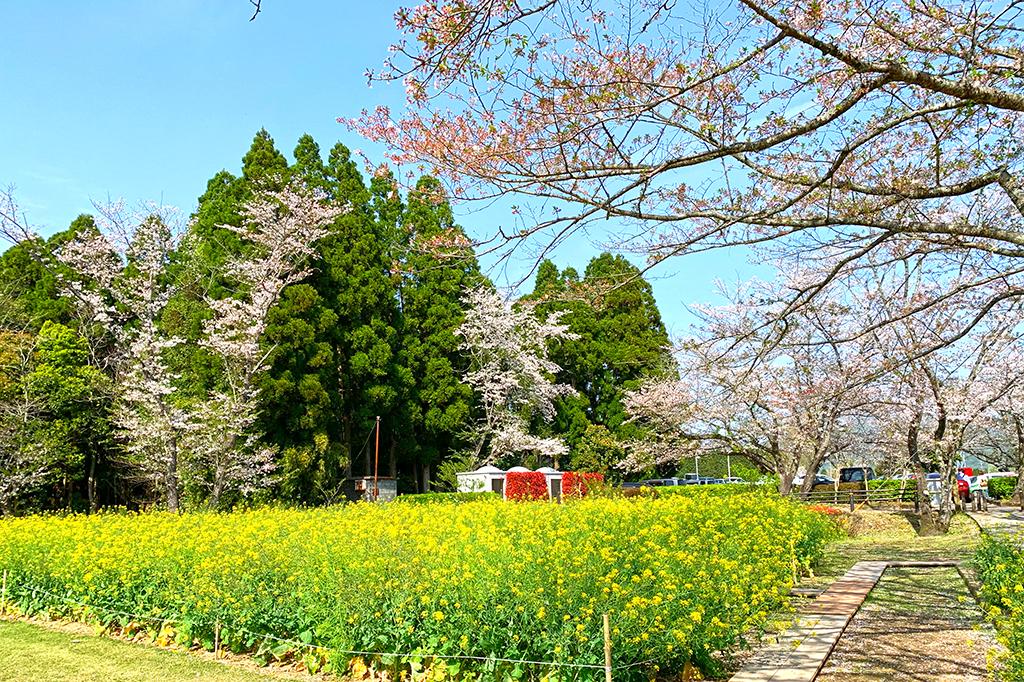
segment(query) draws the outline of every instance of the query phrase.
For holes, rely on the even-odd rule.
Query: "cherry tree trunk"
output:
[[[784,496],[789,495],[793,489],[793,483],[796,473],[794,472],[779,472],[779,493]]]
[[[168,511],[175,513],[179,512],[180,504],[177,471],[177,459],[176,455],[172,455],[168,468],[165,485],[166,489],[167,507]]]

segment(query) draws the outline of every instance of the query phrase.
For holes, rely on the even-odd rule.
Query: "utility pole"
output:
[[[375,446],[374,469],[374,501],[376,502],[379,497],[378,476],[379,454],[379,440],[380,416],[376,416],[375,435]]]

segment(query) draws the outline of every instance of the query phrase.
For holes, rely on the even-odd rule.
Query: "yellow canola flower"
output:
[[[786,500],[750,493],[721,498],[696,490],[657,499],[584,499],[570,504],[479,502],[459,504],[357,504],[319,509],[258,509],[233,513],[67,515],[0,519],[0,566],[9,572],[9,592],[35,586],[85,602],[149,617],[176,616],[198,624],[215,622],[290,638],[309,631],[320,646],[345,641],[348,649],[367,651],[419,651],[440,656],[488,656],[506,650],[515,658],[603,661],[602,615],[608,613],[614,629],[616,661],[678,660],[679,653],[735,640],[767,623],[768,614],[781,605],[792,574],[793,551],[802,565],[810,565],[833,536],[830,521]],[[81,617],[102,620],[109,616],[97,610]],[[463,661],[463,671],[481,673],[471,661]],[[1019,579],[1004,582],[1014,596]]]

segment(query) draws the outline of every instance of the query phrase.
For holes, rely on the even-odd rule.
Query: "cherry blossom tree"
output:
[[[258,199],[245,206],[242,227],[226,226],[252,244],[249,252],[229,263],[224,274],[237,285],[237,296],[206,300],[214,314],[206,323],[201,344],[212,351],[222,364],[222,386],[193,407],[188,420],[186,442],[194,466],[209,472],[210,505],[218,507],[225,491],[233,491],[248,494],[271,483],[274,466],[274,450],[261,443],[254,427],[257,418],[259,391],[254,379],[267,369],[270,352],[261,342],[270,309],[276,304],[284,288],[307,277],[311,272],[303,266],[315,252],[313,246],[326,232],[325,226],[341,213],[342,209],[327,205],[311,193],[289,188]]]
[[[952,342],[991,312],[1019,308],[1023,294],[1022,164],[1021,8],[1007,0],[982,5],[952,1],[864,0],[842,3],[800,3],[782,0],[739,0],[696,7],[689,4],[616,0],[582,3],[565,0],[439,0],[400,10],[395,17],[403,37],[381,71],[369,73],[372,80],[403,80],[408,98],[405,112],[381,106],[349,123],[364,134],[389,146],[394,163],[425,165],[449,182],[456,197],[484,198],[513,193],[529,200],[519,211],[523,223],[496,235],[490,246],[508,255],[527,240],[540,241],[539,252],[578,231],[601,235],[608,242],[646,254],[651,265],[675,256],[738,245],[762,247],[790,260],[820,258],[827,267],[792,293],[784,312],[796,310],[857,271],[869,259],[884,261],[912,252],[928,254],[929,267],[944,277],[947,286],[914,304],[915,314],[951,301],[975,307],[976,314],[932,341],[930,348]]]
[[[181,441],[188,417],[176,395],[175,376],[167,366],[165,352],[181,343],[180,339],[167,336],[160,327],[160,316],[175,287],[166,270],[171,255],[180,242],[184,227],[172,209],[146,204],[132,212],[120,201],[107,206],[98,206],[97,231],[82,234],[62,248],[58,258],[78,276],[64,282],[66,295],[72,296],[89,321],[105,330],[112,340],[115,388],[114,423],[131,467],[161,490],[169,510],[179,510],[181,489]]]
[[[546,357],[549,340],[574,338],[566,325],[560,324],[558,312],[541,321],[526,307],[515,308],[507,304],[495,290],[479,286],[467,292],[465,298],[467,308],[464,321],[457,331],[462,340],[461,346],[470,359],[470,367],[464,378],[473,388],[480,402],[482,416],[474,434],[475,441],[474,456],[488,461],[529,452],[552,458],[555,463],[568,451],[564,442],[556,437],[540,437],[529,433],[529,422],[535,418],[548,423],[555,415],[555,398],[575,393],[571,387],[553,382],[552,377],[561,368]]]
[[[954,343],[923,356],[920,351],[947,327],[957,327],[976,311],[946,308],[934,316],[904,318],[877,338],[893,365],[885,380],[889,398],[885,415],[895,424],[888,429],[906,449],[906,455],[917,476],[921,511],[921,533],[947,532],[952,517],[956,469],[966,455],[981,446],[999,426],[1000,408],[1018,394],[1024,381],[1024,357],[1021,353],[1019,319],[1016,315],[992,315]],[[924,486],[925,473],[939,473],[941,490],[938,509],[931,508]],[[886,305],[893,305],[899,297],[889,296]]]
[[[67,283],[67,290],[89,313],[92,321],[107,328],[117,348],[115,422],[131,461],[146,479],[159,485],[169,510],[178,511],[184,477],[209,489],[211,505],[218,506],[225,491],[248,493],[272,482],[273,452],[261,444],[254,426],[258,416],[258,392],[253,379],[266,368],[268,351],[259,344],[268,313],[285,286],[307,276],[302,264],[327,224],[342,210],[328,205],[302,188],[290,188],[255,198],[244,211],[242,227],[229,227],[251,243],[245,255],[227,264],[224,275],[238,286],[233,297],[206,300],[213,314],[206,324],[201,343],[212,351],[220,364],[220,387],[197,401],[190,401],[181,393],[178,378],[168,368],[167,352],[183,341],[164,332],[159,320],[177,285],[166,267],[185,230],[158,207],[146,206],[139,213],[126,212],[122,204],[102,208],[97,232],[82,235],[64,248],[59,257],[81,277]]]
[[[807,471],[803,488],[809,489],[822,462],[851,446],[850,423],[870,404],[863,382],[867,350],[833,341],[838,330],[835,312],[819,307],[813,314],[790,318],[780,336],[765,333],[764,317],[776,314],[771,308],[764,310],[762,302],[770,287],[762,285],[738,295],[736,304],[703,309],[698,335],[684,343],[679,353],[680,379],[650,383],[628,394],[626,404],[632,418],[649,426],[661,442],[634,444],[624,465],[635,470],[678,460],[685,456],[726,453],[745,456],[764,471],[778,475],[780,492],[788,494],[801,467]]]

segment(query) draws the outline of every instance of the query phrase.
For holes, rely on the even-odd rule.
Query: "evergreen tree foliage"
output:
[[[245,295],[225,267],[252,247],[226,226],[241,227],[243,207],[258,193],[298,182],[348,210],[332,222],[309,262],[307,278],[287,287],[269,314],[262,340],[269,369],[259,377],[259,431],[278,454],[276,499],[317,504],[339,501],[344,479],[374,473],[374,429],[380,416],[378,474],[399,476],[403,491],[426,490],[432,480],[453,487],[455,472],[469,465],[467,435],[479,414],[473,390],[463,379],[468,363],[456,332],[465,320],[466,292],[489,284],[438,180],[424,176],[404,198],[393,175],[381,169],[366,178],[347,147],[336,143],[325,157],[315,139],[305,134],[296,142],[290,163],[266,130],[259,130],[236,171],[220,170],[208,182],[168,271],[175,293],[160,317],[161,334],[185,339],[166,351],[176,383],[175,401],[192,404],[225,387],[217,358],[197,343],[211,314],[208,301]],[[91,217],[81,215],[68,229],[48,239],[22,243],[0,254],[1,335],[13,344],[9,356],[23,359],[17,372],[0,375],[3,398],[28,397],[26,419],[3,422],[14,458],[31,474],[30,504],[39,507],[91,509],[125,499],[130,484],[111,463],[123,460],[111,435],[110,394],[103,339],[79,321],[74,304],[61,295],[58,249],[82,230],[97,230]],[[583,275],[545,260],[538,269],[534,292],[525,299],[541,317],[558,310],[576,338],[551,344],[550,356],[562,369],[556,380],[574,387],[579,394],[558,399],[553,423],[524,424],[532,436],[562,435],[573,448],[562,465],[615,475],[614,465],[623,455],[622,442],[635,435],[622,409],[622,392],[645,378],[673,371],[667,336],[648,283],[626,259],[605,253],[590,262]]]
[[[28,395],[38,401],[39,408],[33,430],[49,464],[50,477],[59,487],[61,502],[66,500],[69,508],[82,508],[76,497],[84,494],[90,509],[95,510],[99,500],[97,486],[99,478],[109,471],[109,462],[106,456],[110,437],[109,408],[109,379],[98,369],[90,364],[89,348],[86,340],[69,327],[46,320],[38,334],[35,343],[34,367],[25,378]]]
[[[0,255],[0,290],[5,296],[4,309],[0,316],[0,325],[14,329],[29,329],[37,331],[48,321],[71,325],[77,325],[72,302],[67,298],[61,296],[58,278],[62,273],[67,275],[67,269],[56,260],[55,253],[64,244],[71,240],[82,230],[96,230],[93,218],[88,215],[79,215],[67,229],[57,233],[45,240],[38,238],[14,245]]]
[[[464,319],[463,293],[485,281],[469,242],[461,227],[455,224],[453,215],[439,182],[435,178],[423,177],[409,195],[403,221],[407,249],[401,293],[404,322],[404,348],[413,383],[407,404],[417,461],[423,467],[431,467],[452,455],[460,447],[459,436],[468,428],[473,404],[472,390],[460,379],[466,368],[455,331]]]
[[[563,435],[578,458],[581,450],[594,451],[595,444],[607,441],[607,433],[623,441],[637,435],[636,427],[628,423],[622,400],[624,391],[638,386],[644,378],[669,375],[674,368],[669,339],[650,286],[635,266],[622,256],[603,253],[590,260],[581,280],[576,270],[567,267],[562,273],[552,261],[546,260],[538,267],[534,291],[523,299],[535,306],[536,314],[545,316],[556,310],[563,312],[563,320],[578,338],[560,341],[551,351],[551,358],[563,369],[557,379],[576,388],[578,395],[560,399],[554,430]],[[594,425],[603,427],[606,431],[594,431]]]

